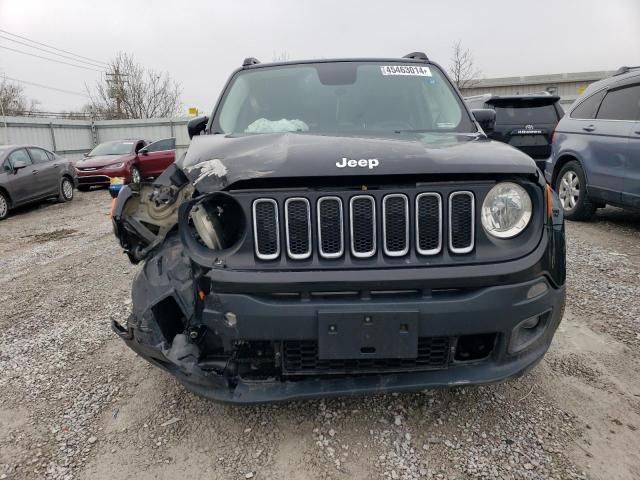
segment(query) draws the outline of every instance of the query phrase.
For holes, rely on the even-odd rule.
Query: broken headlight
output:
[[[486,232],[495,237],[503,239],[515,237],[525,229],[531,219],[532,213],[532,203],[531,198],[524,188],[517,184],[512,182],[501,182],[494,186],[489,192],[483,201],[481,216],[482,224]]]
[[[190,212],[190,218],[199,240],[210,249],[218,251],[230,248],[237,244],[243,236],[245,231],[245,216],[239,203],[229,194],[219,192],[204,199],[193,206]]]

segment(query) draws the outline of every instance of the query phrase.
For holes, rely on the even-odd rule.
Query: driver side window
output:
[[[147,146],[147,152],[157,152],[162,151],[171,150],[175,149],[175,138],[170,138],[168,139],[160,140],[156,142],[152,143]]]
[[[18,161],[22,161],[26,165],[31,165],[32,163],[31,159],[26,150],[26,149],[22,148],[13,152],[8,156],[8,160],[11,167]]]

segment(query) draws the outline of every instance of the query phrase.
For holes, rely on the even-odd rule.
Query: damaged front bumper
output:
[[[405,272],[396,273],[405,277],[402,291],[379,291],[381,283],[375,278],[397,274],[389,271],[370,271],[355,284],[345,271],[340,282],[331,282],[338,291],[328,292],[319,272],[261,278],[262,273],[234,272],[213,269],[198,277],[193,275],[191,262],[177,236],[169,236],[156,254],[148,259],[133,285],[133,312],[124,326],[115,321],[112,328],[136,353],[173,375],[190,390],[207,398],[225,402],[245,404],[393,391],[418,391],[426,388],[499,382],[522,374],[538,362],[547,350],[563,314],[566,288],[544,269],[550,243],[545,241],[530,256],[501,266],[507,275],[486,276],[486,268],[453,267],[440,269],[430,278]],[[370,362],[353,362],[332,358],[337,351],[327,346],[327,328],[332,326],[331,312],[357,321],[392,322],[399,317],[418,330],[418,360],[373,358]],[[263,288],[244,287],[243,294],[234,280],[237,273],[247,282],[254,280]],[[349,337],[337,338],[338,352],[362,340]],[[385,340],[372,335],[368,340],[373,346],[382,346]],[[456,278],[456,283],[469,288],[450,288],[446,278]],[[358,293],[343,294],[346,284]],[[345,326],[338,323],[338,332]]]

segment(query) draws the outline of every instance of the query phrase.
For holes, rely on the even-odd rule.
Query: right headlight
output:
[[[517,184],[512,182],[501,182],[494,186],[489,192],[485,198],[482,206],[481,219],[483,227],[487,233],[497,238],[505,239],[514,237],[523,231],[530,221],[532,214],[532,203],[531,198],[524,188]]]
[[[228,249],[238,244],[244,234],[245,228],[245,218],[242,209],[237,200],[227,193],[218,192],[209,196],[193,207],[190,212],[190,217],[199,238],[209,249],[219,251]]]

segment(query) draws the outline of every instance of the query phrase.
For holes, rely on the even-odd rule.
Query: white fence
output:
[[[77,159],[101,142],[131,138],[141,138],[153,141],[171,137],[176,137],[176,158],[180,158],[188,146],[189,140],[186,125],[189,119],[184,117],[131,120],[74,120],[28,117],[0,117],[0,144],[26,144],[37,145],[55,152],[69,159]]]

